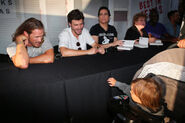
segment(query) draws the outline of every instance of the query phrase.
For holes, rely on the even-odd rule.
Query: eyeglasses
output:
[[[79,47],[78,50],[81,50],[80,43],[81,42],[77,42],[76,45],[77,46]]]

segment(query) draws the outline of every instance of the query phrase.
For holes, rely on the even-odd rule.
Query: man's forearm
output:
[[[29,60],[30,65],[31,64],[42,63],[53,63],[54,61],[54,53],[53,49],[49,49],[49,50],[45,52],[45,53],[35,57],[31,57]]]
[[[113,43],[108,43],[110,44],[102,44],[101,46],[106,49],[107,48],[114,46]]]
[[[16,45],[17,43],[16,48],[16,52],[15,56],[12,57],[12,60],[15,66],[19,68],[26,69],[28,67],[29,61],[29,57],[25,46],[22,40],[18,41],[16,41]]]
[[[66,50],[61,52],[62,56],[65,57],[75,56],[88,55],[88,50],[76,50],[70,49],[66,49]]]

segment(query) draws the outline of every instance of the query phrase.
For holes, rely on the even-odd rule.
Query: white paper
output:
[[[133,48],[135,41],[133,40],[123,40],[123,46],[125,47],[129,47]]]
[[[134,46],[134,42],[136,41],[132,40],[121,40],[123,41],[123,45],[122,46],[118,46],[117,49],[120,50],[132,50]]]
[[[149,39],[145,37],[140,37],[139,40],[139,44],[142,45],[146,45],[144,46],[148,45],[148,41]]]
[[[144,37],[140,37],[139,39],[139,43],[138,44],[134,44],[135,47],[142,48],[148,48],[148,38]]]
[[[158,46],[162,46],[163,44],[161,40],[157,40],[153,43],[150,43],[150,45]]]
[[[122,46],[118,46],[117,49],[120,50],[132,50],[133,48],[126,47]]]

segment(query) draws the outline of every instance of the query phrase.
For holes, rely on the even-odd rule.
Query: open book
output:
[[[150,45],[159,46],[163,46],[163,44],[161,40],[157,40],[153,43],[150,43]]]
[[[148,41],[149,39],[145,37],[140,37],[139,39],[139,43],[138,44],[134,44],[135,47],[142,48],[148,48]]]
[[[133,49],[134,43],[136,41],[132,40],[121,40],[123,41],[123,45],[122,46],[118,46],[117,49],[120,50],[132,50]]]

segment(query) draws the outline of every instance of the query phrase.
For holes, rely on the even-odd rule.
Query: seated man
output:
[[[59,34],[59,46],[61,54],[65,57],[69,56],[73,56],[88,55],[95,54],[99,52],[99,53],[103,54],[105,53],[104,48],[100,47],[93,39],[89,33],[87,29],[84,28],[84,17],[82,12],[81,12],[77,9],[73,10],[67,15],[68,21],[68,25],[69,23],[70,28],[65,28],[63,32]],[[91,49],[87,50],[87,44],[91,45],[92,47]]]
[[[120,39],[118,42],[117,36],[117,32],[114,26],[110,25],[109,24],[110,16],[110,12],[108,8],[106,7],[100,7],[99,11],[98,12],[98,17],[99,23],[91,27],[90,32],[90,33],[95,41],[95,42],[99,44],[103,44],[104,45],[100,45],[105,48],[114,47],[120,45],[124,44],[123,43]]]
[[[156,37],[154,38],[161,39],[163,41],[176,42],[178,39],[168,34],[165,27],[164,26],[164,25],[158,22],[159,18],[159,15],[157,10],[156,9],[152,9],[150,12],[149,16],[149,20],[146,25],[144,29],[145,29],[145,31],[152,37]]]
[[[180,25],[178,25],[179,21],[180,21],[180,17],[178,11],[177,10],[173,10],[173,11],[168,12],[168,17],[169,21],[165,26],[166,28],[168,33],[172,36],[178,38],[179,37],[180,29]]]
[[[28,68],[29,64],[40,63],[53,63],[54,61],[54,53],[53,48],[50,42],[46,39],[44,39],[45,34],[44,27],[44,26],[41,21],[38,20],[34,18],[30,18],[25,21],[19,26],[14,34],[13,39],[13,43],[10,44],[7,48],[7,52],[9,56],[12,60],[14,65],[19,68],[24,69]]]

